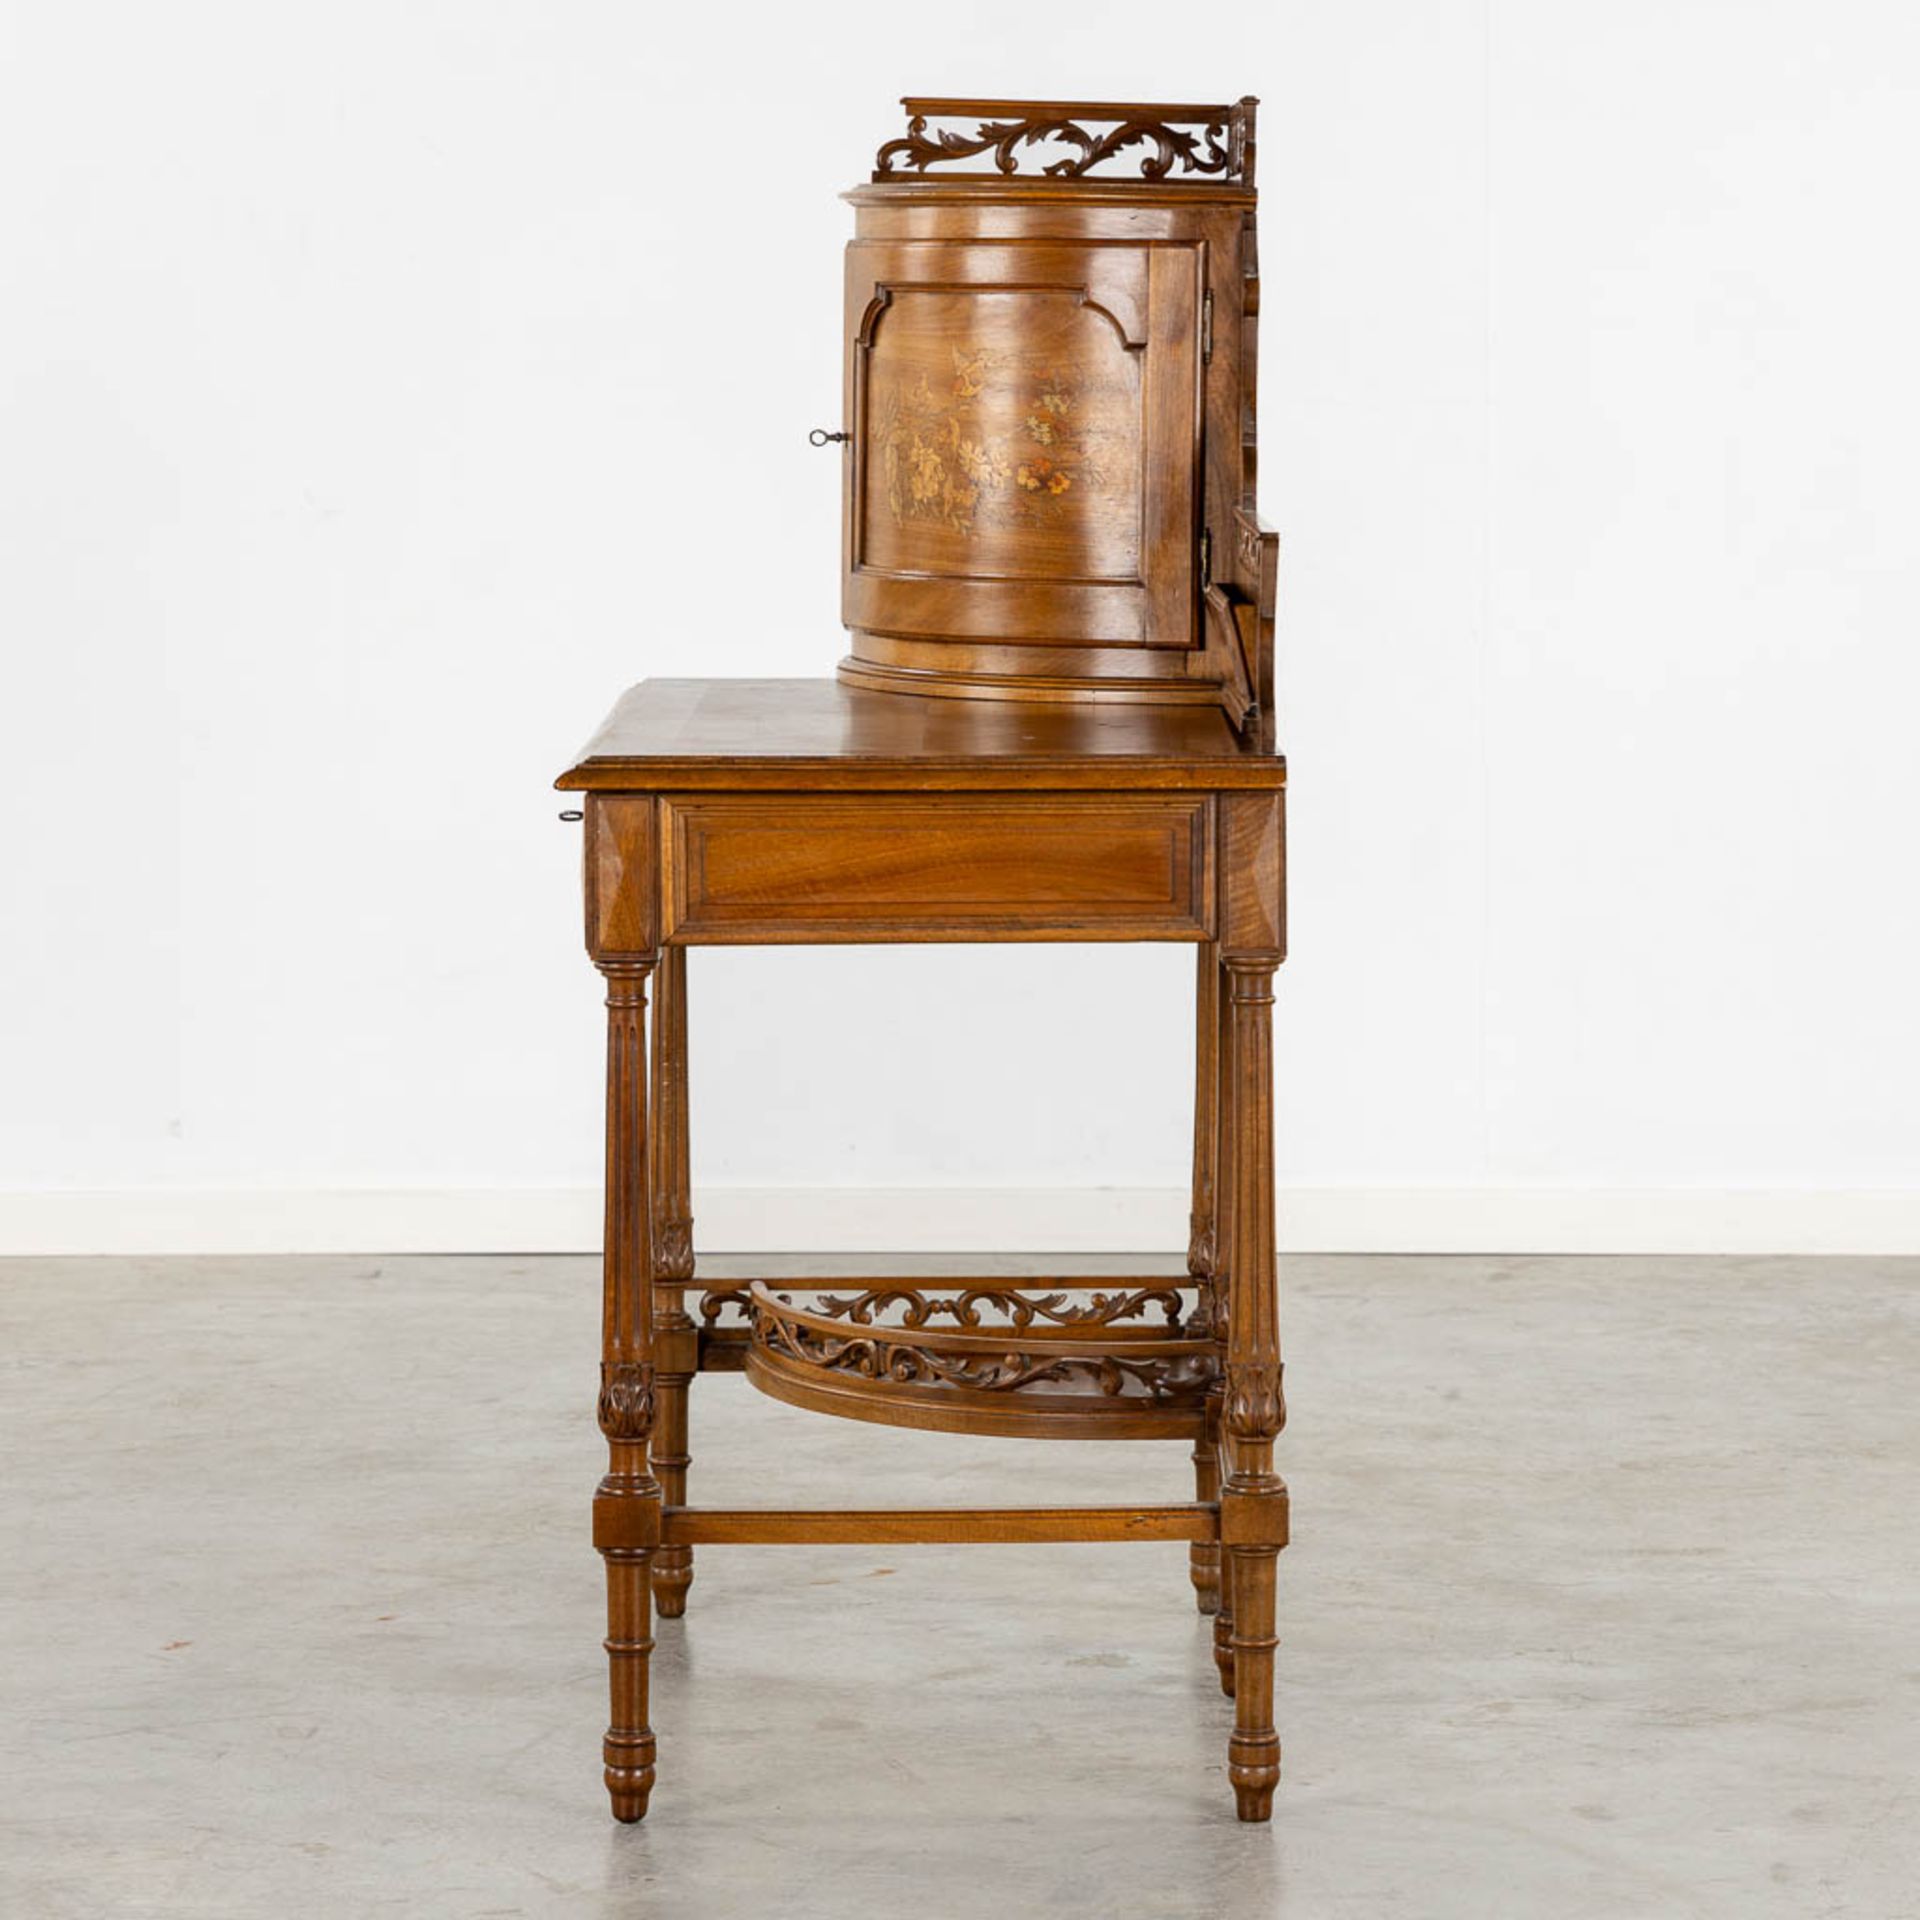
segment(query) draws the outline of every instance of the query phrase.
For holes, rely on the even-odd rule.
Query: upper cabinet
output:
[[[1252,515],[1255,279],[1252,102],[1210,107],[908,100],[908,135],[882,147],[873,182],[850,193],[858,224],[845,267],[843,617],[852,639],[841,677],[868,687],[995,698],[1089,698],[1222,704],[1237,725],[1269,724],[1273,541]]]

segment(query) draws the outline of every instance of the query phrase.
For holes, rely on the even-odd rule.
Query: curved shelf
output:
[[[1181,1329],[1179,1291],[1164,1284],[1093,1296],[1083,1307],[1064,1307],[1064,1295],[1035,1296],[980,1287],[943,1300],[897,1286],[840,1298],[825,1296],[806,1308],[756,1281],[749,1290],[750,1337],[743,1370],[758,1389],[783,1402],[845,1417],[922,1429],[1013,1437],[1182,1439],[1204,1431],[1207,1394],[1219,1382],[1218,1345]],[[1166,1316],[1163,1326],[1132,1323],[1158,1308]],[[983,1320],[983,1307],[1005,1315],[999,1323]]]

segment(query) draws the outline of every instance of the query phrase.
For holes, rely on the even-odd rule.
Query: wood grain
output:
[[[1139,706],[1048,700],[1018,706],[856,689],[827,679],[653,679],[629,688],[556,787],[622,794],[700,791],[873,791],[1270,790],[1285,784],[1285,760],[1236,734],[1215,707]]]
[[[912,939],[1203,939],[1210,929],[1211,815],[1199,799],[1143,795],[962,797],[796,795],[778,798],[671,795],[665,805],[665,938],[674,942],[771,944]]]
[[[861,1544],[1030,1543],[1133,1540],[1194,1541],[1218,1539],[1218,1513],[1212,1506],[1182,1505],[1130,1507],[825,1510],[667,1509],[663,1536],[670,1542],[693,1544]]]

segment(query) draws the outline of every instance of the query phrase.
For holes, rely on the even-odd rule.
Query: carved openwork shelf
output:
[[[943,1296],[899,1287],[817,1298],[805,1307],[757,1282],[749,1289],[750,1335],[744,1371],[760,1390],[789,1403],[857,1419],[927,1429],[1007,1436],[1178,1439],[1202,1434],[1208,1391],[1218,1384],[1218,1343],[1182,1328],[1182,1292],[1168,1285],[1094,1294],[1072,1306],[1064,1295],[981,1288]]]

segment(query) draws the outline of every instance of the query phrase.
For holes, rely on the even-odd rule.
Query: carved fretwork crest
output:
[[[854,1296],[820,1295],[814,1311],[858,1325],[880,1325],[896,1315],[898,1325],[908,1328],[924,1327],[946,1316],[962,1329],[978,1330],[984,1325],[982,1308],[1001,1314],[1011,1329],[1022,1329],[1041,1321],[1063,1326],[1112,1324],[1137,1318],[1158,1309],[1170,1331],[1178,1326],[1183,1303],[1178,1288],[1158,1286],[1119,1292],[1093,1292],[1084,1304],[1072,1305],[1066,1293],[1032,1294],[994,1288],[969,1288],[949,1297],[934,1297],[914,1288],[896,1287],[869,1290]]]
[[[883,144],[876,156],[874,179],[884,180],[991,153],[993,169],[1002,176],[1019,173],[1021,150],[1046,143],[1067,150],[1040,169],[1046,177],[1077,179],[1132,149],[1138,149],[1138,178],[1161,182],[1176,174],[1204,176],[1235,184],[1252,184],[1253,112],[1257,103],[1249,98],[1230,105],[1170,106],[1084,102],[1032,102],[909,98],[902,101],[909,114],[906,136]],[[928,131],[930,120],[972,120],[972,132],[943,128]]]

